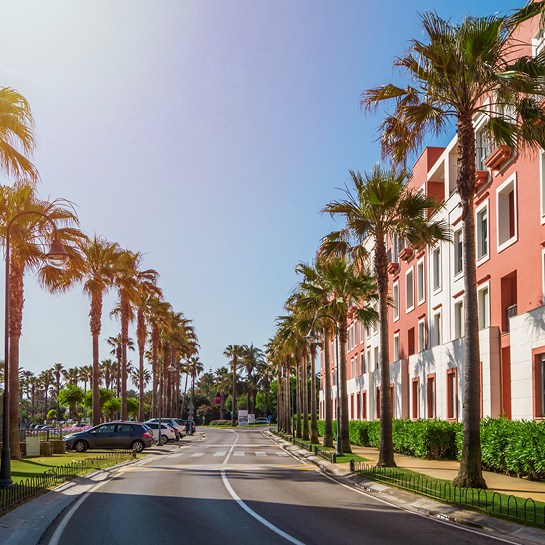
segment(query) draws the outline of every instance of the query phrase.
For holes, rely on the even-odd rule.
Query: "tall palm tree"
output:
[[[66,382],[71,385],[75,385],[77,386],[78,381],[80,378],[80,372],[79,368],[75,367],[65,370],[62,371],[63,377]]]
[[[21,459],[18,437],[19,405],[17,400],[18,392],[19,342],[22,331],[22,318],[24,298],[23,293],[23,281],[25,272],[37,271],[39,284],[48,289],[62,273],[58,270],[44,263],[45,253],[44,249],[51,238],[51,224],[39,214],[44,214],[57,224],[57,233],[70,255],[78,255],[73,244],[85,236],[77,227],[78,219],[74,212],[72,203],[62,198],[50,201],[39,199],[33,186],[27,182],[21,181],[11,186],[0,186],[0,236],[5,245],[7,224],[20,212],[38,212],[38,214],[26,214],[20,217],[12,224],[10,232],[10,248],[9,279],[10,297],[8,331],[9,337],[9,358],[10,404],[10,449],[14,458]]]
[[[376,292],[377,288],[374,279],[371,275],[363,271],[358,271],[356,262],[343,257],[330,258],[323,266],[324,278],[324,286],[311,284],[303,286],[304,291],[311,293],[313,299],[323,298],[324,293],[330,294],[330,298],[327,303],[321,307],[320,312],[334,317],[338,323],[339,345],[339,374],[337,387],[340,391],[340,429],[341,447],[343,452],[350,453],[348,401],[346,357],[346,346],[348,335],[348,316],[350,312],[366,325],[369,325],[378,319],[376,312],[368,303],[377,299]]]
[[[93,426],[100,424],[101,414],[99,395],[99,338],[101,330],[102,318],[103,297],[112,287],[121,255],[121,251],[117,243],[113,243],[95,234],[93,238],[80,243],[79,248],[81,259],[74,261],[66,272],[66,287],[76,281],[83,283],[83,291],[90,299],[90,329],[92,337],[92,356],[93,360],[92,385],[92,422]]]
[[[252,409],[251,402],[251,395],[257,390],[256,385],[256,380],[254,376],[254,371],[263,360],[264,356],[262,350],[256,347],[252,344],[246,347],[241,362],[246,371],[248,379],[247,400],[249,414],[255,411],[255,405]]]
[[[340,201],[332,201],[323,208],[322,213],[328,213],[333,217],[342,216],[347,223],[341,231],[332,233],[323,239],[322,248],[323,255],[332,255],[336,253],[349,253],[354,256],[356,265],[361,268],[362,251],[367,243],[373,245],[374,268],[379,298],[380,331],[381,407],[380,415],[381,437],[378,465],[382,467],[395,466],[392,433],[392,409],[390,387],[389,348],[387,306],[388,306],[387,237],[400,239],[416,245],[422,243],[431,244],[448,239],[448,231],[443,221],[428,220],[428,214],[440,209],[441,205],[434,199],[413,191],[407,187],[408,174],[404,171],[392,171],[384,170],[378,165],[370,173],[363,175],[350,171],[355,188],[343,190],[347,199]],[[343,342],[346,332],[340,326],[341,354],[341,376],[343,372],[345,354]]]
[[[54,381],[54,375],[52,370],[48,369],[41,372],[39,376],[43,386],[44,390],[44,395],[45,399],[44,406],[44,413],[43,418],[46,419],[47,415],[47,408],[48,402],[47,404],[48,397],[49,387]]]
[[[33,129],[34,122],[30,106],[26,99],[14,89],[6,87],[0,89],[0,170],[9,175],[14,175],[16,179],[26,178],[34,184],[40,179],[36,168],[25,155],[31,155],[36,145],[36,136]],[[21,149],[22,153],[16,150],[17,146]]]
[[[115,384],[115,391],[116,397],[120,397],[121,387],[121,374],[122,348],[121,333],[115,336],[111,336],[106,339],[107,344],[111,346],[110,355],[116,356],[116,361],[113,366],[114,372],[111,376],[112,384]],[[128,350],[135,351],[134,341],[129,337],[126,344]],[[112,313],[119,313],[119,307],[116,307]]]
[[[204,371],[204,366],[197,356],[194,356],[189,359],[188,364],[188,369],[191,375],[192,381],[191,402],[194,408],[195,400],[194,391],[194,387],[195,379]]]
[[[92,379],[93,370],[92,366],[82,366],[79,371],[79,377],[82,382],[84,382],[84,392],[88,391],[87,390],[87,383],[91,381]]]
[[[58,420],[60,416],[60,406],[58,398],[60,390],[61,384],[61,378],[62,372],[64,368],[62,363],[55,363],[51,370],[55,379],[56,389],[57,416]]]
[[[105,359],[100,362],[99,371],[99,375],[104,379],[105,387],[109,390],[115,376],[117,372],[117,363],[112,361],[111,359]]]
[[[224,351],[223,355],[230,359],[231,366],[232,372],[232,411],[231,418],[232,426],[235,426],[236,397],[236,374],[239,367],[239,358],[242,358],[247,347],[246,345],[228,345]]]
[[[226,393],[229,391],[230,383],[230,378],[228,368],[223,366],[216,370],[215,375],[216,390],[220,397],[220,419],[224,420],[224,409]]]
[[[458,486],[487,487],[482,474],[480,444],[480,353],[478,331],[478,308],[476,274],[474,198],[476,189],[476,149],[474,120],[477,115],[485,120],[484,129],[496,142],[510,147],[529,148],[545,147],[545,113],[541,106],[545,91],[542,80],[545,76],[545,51],[533,57],[515,55],[514,50],[520,50],[520,43],[514,34],[519,24],[543,10],[544,2],[534,2],[511,16],[466,17],[462,23],[456,24],[444,20],[433,13],[424,13],[421,18],[425,42],[413,40],[408,51],[393,63],[406,71],[413,83],[405,89],[390,84],[366,91],[361,95],[361,105],[367,109],[374,109],[384,100],[393,100],[393,110],[381,124],[383,153],[389,155],[397,162],[402,162],[407,153],[417,149],[427,133],[436,134],[446,131],[449,119],[456,121],[458,165],[456,185],[462,204],[465,311],[465,377],[464,400],[464,438],[459,472],[454,482]]]

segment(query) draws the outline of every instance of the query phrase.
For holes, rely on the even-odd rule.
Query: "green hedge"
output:
[[[483,468],[492,471],[501,472],[537,480],[545,480],[545,423],[538,423],[534,421],[512,421],[501,418],[486,418],[481,420],[481,443]],[[395,419],[393,423],[393,440],[395,452],[427,459],[454,459],[460,457],[463,437],[463,423],[455,423],[439,420],[421,420]],[[350,421],[350,442],[355,445],[380,447],[380,421]],[[325,424],[321,419],[318,423],[318,433],[323,436]],[[333,422],[335,435],[336,422]]]

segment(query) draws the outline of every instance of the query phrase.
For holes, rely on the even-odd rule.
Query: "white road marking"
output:
[[[267,453],[259,451],[258,451],[254,453],[256,454],[254,455],[259,456],[267,456]]]
[[[81,497],[68,512],[62,520],[49,541],[49,545],[59,545],[61,536],[70,520],[77,510],[85,500],[89,497],[91,493],[97,490],[97,489],[108,481],[104,480],[95,486]]]
[[[251,509],[240,499],[231,486],[226,476],[224,468],[221,473],[224,484],[231,496],[238,504],[242,508],[250,515],[265,526],[291,543],[295,545],[305,545],[304,543],[291,536],[274,525],[259,515]]]
[[[224,456],[226,453],[226,451],[218,451],[213,454],[213,456]]]
[[[206,453],[202,452],[196,452],[198,453],[194,453],[189,456],[191,457],[200,457],[204,455]]]
[[[169,458],[177,458],[182,456],[187,453],[183,452],[181,453],[179,453],[171,455]]]
[[[285,452],[277,452],[276,454],[277,456],[281,456],[284,457],[289,456],[289,454]]]
[[[243,451],[237,451],[233,453],[233,456],[245,456],[245,452]]]
[[[223,462],[223,465],[227,465],[227,464],[232,453],[239,438],[239,435],[233,430],[228,430],[231,432],[235,434],[236,436],[235,440],[232,445],[226,457]]]

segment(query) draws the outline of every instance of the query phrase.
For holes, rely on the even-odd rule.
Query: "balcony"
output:
[[[405,248],[399,252],[399,258],[405,261],[409,260],[413,254],[414,252],[413,248],[411,247],[407,247]]]
[[[387,259],[388,263],[387,270],[389,274],[395,274],[399,269],[400,268],[397,253],[396,251],[394,255],[392,255],[392,249],[387,250]]]
[[[488,170],[476,170],[475,192],[477,192],[481,187],[482,186],[486,185],[488,181]]]
[[[497,147],[488,155],[484,161],[484,165],[488,168],[492,170],[499,170],[500,165],[505,161],[511,158],[513,154],[513,151],[508,145],[504,144]]]
[[[506,309],[506,332],[510,332],[510,318],[517,315],[517,304],[515,304],[508,307]]]

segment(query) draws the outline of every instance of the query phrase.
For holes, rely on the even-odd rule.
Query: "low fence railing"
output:
[[[80,461],[52,468],[41,474],[27,479],[15,484],[10,488],[0,490],[0,512],[48,488],[49,486],[54,485],[75,477],[79,475],[102,467],[111,463],[128,459],[134,456],[133,451],[117,451],[97,457],[84,459]]]
[[[315,455],[333,463],[337,463],[337,457],[336,452],[328,450],[321,449],[315,445],[313,446],[310,442],[298,439],[291,435],[287,435],[283,433],[276,430],[271,430],[272,433],[281,438],[292,443],[293,444],[310,452],[314,452]]]
[[[449,481],[439,481],[422,475],[409,473],[401,469],[389,468],[379,468],[360,462],[355,462],[355,470],[359,475],[404,489],[425,496],[463,507],[469,507],[493,516],[498,516],[519,522],[526,522],[545,528],[545,503],[537,502],[530,498],[526,499],[483,489],[454,487]]]

